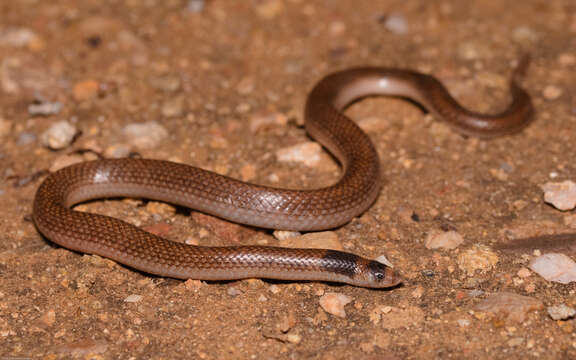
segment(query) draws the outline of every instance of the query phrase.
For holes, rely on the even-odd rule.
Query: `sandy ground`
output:
[[[575,257],[574,237],[557,244],[516,243],[514,250],[504,248],[512,239],[570,232],[570,212],[561,213],[542,202],[542,183],[576,178],[573,141],[576,130],[576,4],[573,0],[477,1],[322,0],[200,1],[42,1],[26,0],[0,2],[0,173],[0,358],[188,359],[419,359],[430,358],[519,359],[576,359],[576,320],[553,321],[545,309],[558,304],[576,307],[576,286],[549,282],[526,269],[531,258],[545,246]],[[276,151],[309,141],[301,125],[303,104],[310,87],[328,72],[362,64],[412,68],[439,76],[462,103],[479,112],[503,109],[508,98],[507,77],[521,54],[531,53],[533,60],[524,83],[538,109],[534,123],[520,134],[488,141],[462,137],[409,103],[398,99],[373,98],[355,104],[347,114],[363,123],[379,150],[386,183],[378,200],[363,216],[334,231],[344,249],[373,258],[384,253],[406,278],[402,287],[381,291],[319,283],[278,283],[258,280],[212,283],[173,280],[140,273],[107,260],[62,249],[41,236],[30,222],[34,192],[49,169],[59,162],[125,150],[145,157],[180,161],[258,183],[309,189],[337,180],[339,169],[329,157],[319,166],[276,161]],[[271,233],[232,225],[182,209],[140,200],[105,200],[82,205],[82,209],[116,216],[176,240],[204,244],[277,244]],[[155,121],[169,133],[161,142],[139,148],[128,145],[123,130],[128,124]],[[479,311],[477,306],[494,294],[523,294],[537,303],[511,317],[512,310]],[[79,132],[72,143],[59,150],[47,149],[42,140],[43,131],[65,119]],[[460,234],[465,242],[453,250],[428,250],[423,242],[430,233],[451,230]],[[340,293],[352,299],[343,318],[328,313],[319,306],[319,298],[328,293]],[[62,106],[56,114],[42,116],[30,111],[30,104]],[[478,270],[466,266],[478,252]]]

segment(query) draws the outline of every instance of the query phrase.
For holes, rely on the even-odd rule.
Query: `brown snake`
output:
[[[148,273],[184,279],[225,280],[248,278],[261,278],[339,282],[365,287],[381,288],[397,285],[401,278],[387,265],[348,253],[331,250],[286,248],[257,246],[213,247],[193,246],[174,242],[149,233],[135,226],[114,218],[72,210],[74,204],[97,198],[118,197],[141,197],[182,205],[232,221],[264,228],[308,231],[338,227],[364,212],[375,201],[381,186],[381,173],[378,155],[369,137],[341,111],[353,101],[370,95],[382,95],[406,97],[419,103],[460,133],[485,138],[517,132],[527,125],[533,113],[530,97],[517,83],[517,79],[528,65],[522,60],[510,79],[511,103],[507,109],[496,115],[477,114],[461,107],[438,80],[431,76],[407,70],[380,68],[355,68],[334,73],[321,80],[310,93],[305,110],[305,126],[308,133],[330,151],[343,166],[343,174],[337,184],[314,190],[286,190],[251,184],[197,168],[167,161],[140,159],[115,159],[86,162],[64,168],[48,176],[38,189],[34,202],[33,219],[40,232],[55,243],[73,250],[103,256]]]

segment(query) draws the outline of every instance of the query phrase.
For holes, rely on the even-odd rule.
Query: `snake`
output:
[[[74,205],[96,199],[125,197],[150,199],[183,206],[233,222],[261,228],[297,231],[316,231],[340,227],[366,211],[376,201],[382,186],[382,176],[378,152],[368,135],[343,112],[352,103],[369,96],[389,96],[405,98],[419,104],[458,133],[468,136],[487,138],[517,133],[529,124],[534,112],[530,96],[519,84],[529,61],[522,58],[510,77],[510,103],[501,112],[488,114],[471,111],[460,105],[437,78],[420,72],[402,68],[362,67],[350,68],[327,75],[314,86],[307,97],[304,112],[304,125],[306,132],[333,155],[343,169],[336,183],[321,188],[301,190],[270,187],[246,182],[188,165],[169,161],[139,158],[102,159],[77,163],[49,174],[37,189],[33,205],[33,221],[39,232],[54,243],[73,251],[102,256],[131,268],[154,275],[172,278],[221,281],[251,278],[339,283],[368,288],[394,287],[403,281],[400,272],[384,261],[368,258],[348,252],[328,249],[292,248],[269,246],[199,246],[176,242],[148,232],[130,223],[108,216],[74,210]]]

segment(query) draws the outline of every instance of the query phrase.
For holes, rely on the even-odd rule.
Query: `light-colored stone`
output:
[[[554,182],[549,182],[541,186],[541,187],[544,192],[544,201],[551,204],[556,208],[563,211],[571,210],[576,207],[576,183],[567,179],[566,181],[553,183]]]
[[[330,292],[325,294],[320,298],[319,303],[323,310],[331,314],[342,318],[346,318],[346,313],[344,307],[348,304],[354,300],[350,297],[340,293],[334,293]]]
[[[426,248],[431,249],[454,249],[464,242],[463,238],[460,234],[455,231],[448,231],[434,230],[429,232],[426,238],[424,243]]]
[[[68,147],[72,142],[78,131],[76,127],[67,121],[59,121],[50,126],[46,131],[42,133],[41,137],[41,141],[43,145],[51,149],[55,150],[59,150]]]
[[[279,162],[292,162],[301,163],[307,166],[313,167],[319,164],[321,157],[322,149],[319,143],[313,142],[307,142],[299,144],[290,147],[281,149],[276,152],[276,156]]]
[[[529,267],[545,279],[549,281],[565,284],[572,282],[576,282],[576,262],[566,255],[559,253],[549,253],[539,256],[531,261]]]
[[[469,249],[463,252],[458,256],[457,260],[459,268],[464,271],[470,276],[474,274],[477,269],[483,272],[490,270],[498,263],[499,259],[496,253],[486,246],[479,244],[475,244]]]
[[[128,125],[123,129],[123,133],[128,143],[140,149],[148,149],[153,148],[161,144],[168,136],[168,132],[162,125],[155,121],[149,121],[151,122],[139,123],[133,123]]]

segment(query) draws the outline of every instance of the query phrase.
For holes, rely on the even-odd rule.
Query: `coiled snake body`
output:
[[[38,189],[34,202],[33,219],[40,232],[57,244],[76,251],[100,255],[148,273],[184,279],[224,280],[256,277],[278,279],[341,282],[359,286],[376,288],[394,286],[400,281],[399,276],[387,265],[352,254],[333,250],[283,248],[259,246],[212,247],[193,246],[174,242],[149,233],[135,226],[114,218],[71,210],[72,205],[88,200],[109,197],[141,197],[182,205],[232,221],[264,228],[307,231],[332,228],[342,225],[363,212],[375,201],[381,186],[379,157],[369,137],[341,111],[354,100],[372,95],[404,96],[419,103],[460,133],[478,137],[492,137],[517,132],[527,125],[533,113],[530,97],[517,83],[516,79],[526,66],[525,60],[518,66],[510,81],[512,101],[507,109],[496,115],[477,114],[462,108],[438,80],[428,75],[406,70],[379,68],[355,68],[331,74],[320,81],[309,94],[305,110],[305,126],[308,133],[330,151],[342,164],[343,174],[336,184],[316,190],[286,190],[251,184],[186,165],[165,161],[141,159],[120,159],[100,160],[72,165],[49,175]]]

